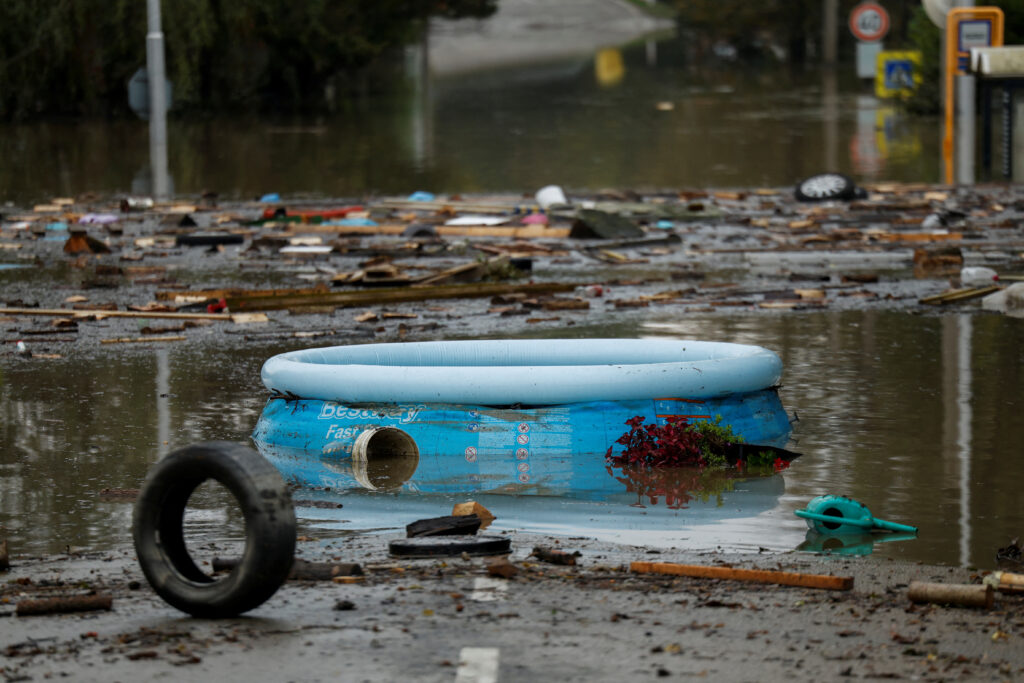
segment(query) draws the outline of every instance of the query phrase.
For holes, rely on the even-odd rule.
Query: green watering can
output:
[[[874,518],[868,508],[860,502],[843,496],[827,495],[816,497],[809,501],[805,509],[794,511],[796,515],[807,520],[808,526],[819,533],[829,535],[860,533],[876,529],[916,534],[918,530],[914,527]]]

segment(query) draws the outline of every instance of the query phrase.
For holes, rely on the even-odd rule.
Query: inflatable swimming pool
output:
[[[258,448],[290,480],[313,487],[387,489],[402,487],[424,491],[593,489],[606,486],[605,452],[629,429],[624,422],[639,414],[650,425],[678,415],[692,421],[720,418],[749,443],[785,446],[791,426],[776,392],[782,363],[774,352],[755,346],[701,341],[600,339],[596,340],[489,340],[343,346],[287,352],[266,361],[261,376],[271,395],[252,436]]]

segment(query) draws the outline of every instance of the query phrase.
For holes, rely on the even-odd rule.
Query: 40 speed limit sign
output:
[[[881,40],[887,33],[889,29],[889,16],[886,10],[876,2],[863,2],[855,7],[851,12],[849,19],[849,26],[852,33],[858,40],[866,42],[875,42]]]

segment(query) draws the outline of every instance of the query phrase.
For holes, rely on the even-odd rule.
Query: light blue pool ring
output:
[[[656,339],[584,339],[576,340],[479,340],[374,344],[331,347],[294,351],[274,356],[265,363],[260,377],[271,392],[297,398],[333,401],[346,404],[416,402],[482,405],[549,405],[597,401],[616,401],[666,397],[713,398],[761,390],[778,385],[783,364],[775,353],[762,347],[720,342]]]

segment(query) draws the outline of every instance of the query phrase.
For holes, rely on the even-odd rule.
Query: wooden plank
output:
[[[832,590],[852,590],[854,581],[852,577],[846,577],[765,570],[738,569],[729,567],[676,564],[638,561],[630,564],[631,571],[639,573],[653,573],[704,578],[724,579]]]
[[[183,341],[187,338],[182,335],[172,335],[170,336],[134,337],[126,337],[102,339],[100,343],[104,344],[137,343]]]
[[[956,232],[952,233],[882,233],[873,236],[883,241],[888,242],[929,242],[952,241],[960,241],[963,237],[962,233]]]
[[[478,298],[520,292],[531,294],[571,291],[578,287],[579,283],[472,283],[464,285],[446,285],[426,287],[415,286],[396,288],[385,288],[344,292],[331,292],[306,295],[227,297],[228,308],[233,311],[276,310],[321,306],[346,307],[364,307],[378,304],[423,301],[437,299]]]
[[[1003,288],[997,285],[983,287],[955,289],[936,295],[920,299],[919,304],[940,305],[950,303],[956,303],[986,296]]]
[[[0,308],[0,315],[52,316],[75,317],[82,317],[95,316],[99,318],[117,317],[153,319],[190,319],[213,320],[231,320],[231,314],[163,312],[115,311],[96,309],[53,309],[31,308]]]
[[[238,288],[199,290],[180,290],[156,291],[155,298],[159,301],[169,301],[180,303],[202,302],[209,299],[232,298],[271,297],[289,295],[310,295],[330,292],[330,288],[324,285],[314,287],[296,288],[253,289]]]

